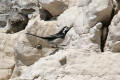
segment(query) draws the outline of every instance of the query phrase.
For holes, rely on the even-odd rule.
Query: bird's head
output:
[[[72,27],[73,26],[69,27],[65,26],[63,29],[63,33],[66,34]]]

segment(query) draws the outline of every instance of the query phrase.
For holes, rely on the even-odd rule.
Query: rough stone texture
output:
[[[22,1],[20,5],[20,1],[18,4],[16,0],[0,0],[0,27],[4,27],[6,25],[7,21],[7,19],[8,19],[10,15],[11,18],[11,16],[16,14],[13,13],[15,13],[13,9],[14,8],[20,8],[24,9],[28,8],[26,9],[31,8],[35,8],[30,6],[34,6],[31,4],[28,5],[27,3],[26,5],[24,4],[22,8],[22,3],[23,3]]]
[[[17,79],[22,80],[26,79],[33,80],[31,79],[37,80],[68,80],[66,79],[73,80],[119,80],[120,77],[119,72],[120,74],[119,65],[120,67],[119,60],[120,55],[119,53],[113,54],[110,52],[106,52],[102,54],[101,53],[97,53],[97,54],[93,52],[92,53],[88,51],[82,51],[78,49],[67,49],[69,50],[60,51],[54,55],[53,56],[49,56],[44,58],[42,58],[33,65],[29,67],[30,68]],[[60,62],[60,60],[64,57],[66,57],[66,63],[65,65],[61,65]]]
[[[14,3],[19,4],[21,6],[29,5],[32,4],[34,4],[38,1],[36,0],[12,0],[13,2]],[[32,6],[34,5],[31,5]]]
[[[22,68],[23,65],[26,66],[32,65],[35,62],[42,57],[47,56],[55,49],[52,49],[48,43],[44,40],[37,38],[36,37],[25,34],[27,32],[37,35],[41,36],[45,36],[50,35],[54,33],[55,33],[56,29],[56,21],[44,22],[46,21],[40,21],[40,18],[38,14],[34,14],[32,19],[29,22],[24,32],[22,33],[24,34],[21,34],[19,39],[18,40],[16,45],[15,46],[15,54],[16,64],[15,68],[13,72],[12,78],[16,78],[14,77],[18,76],[23,73],[21,68]],[[36,47],[37,45],[41,45],[42,47],[41,49],[37,49]],[[23,70],[24,72],[24,69]]]
[[[22,34],[17,42],[15,49],[15,53],[16,59],[21,61],[24,65],[30,65],[32,64],[41,57],[45,55],[46,54],[42,54],[42,52],[44,52],[43,48],[44,49],[45,48],[48,46],[48,43],[45,43],[47,42],[41,39],[37,38],[36,37],[25,34],[27,32],[37,35],[42,36],[50,35],[54,33],[56,26],[56,21],[44,22],[46,21],[40,21],[39,15],[38,17],[36,14],[35,18],[29,21],[28,25],[25,30],[24,34]],[[42,47],[43,49],[37,49],[37,48],[34,47],[37,45],[41,45]]]
[[[11,76],[12,73],[12,69],[0,69],[0,80],[8,80]]]
[[[53,16],[57,16],[61,14],[66,8],[67,10],[68,5],[66,5],[63,1],[55,0],[52,1],[50,0],[49,1],[47,0],[42,1],[44,0],[40,0],[41,3],[43,8],[49,11]]]
[[[19,39],[15,48],[15,56],[17,61],[19,65],[17,67],[21,74],[19,75],[18,79],[22,80],[23,79],[28,79],[45,80],[43,79],[52,80],[64,80],[68,78],[72,78],[70,79],[73,80],[74,76],[76,77],[74,78],[78,77],[78,79],[82,78],[91,79],[91,80],[97,78],[95,77],[96,75],[99,80],[105,77],[111,78],[108,77],[110,74],[114,75],[114,70],[111,72],[105,73],[110,69],[114,67],[115,66],[108,66],[112,64],[106,64],[108,62],[110,55],[107,59],[106,57],[108,54],[107,52],[106,55],[99,55],[95,52],[100,53],[101,35],[102,21],[108,21],[110,17],[112,10],[112,6],[109,0],[94,0],[90,1],[90,0],[84,2],[84,3],[77,6],[71,7],[65,11],[64,12],[64,13],[59,16],[57,21],[57,25],[56,27],[56,22],[52,21],[48,22],[44,21],[40,21],[39,16],[36,17],[32,19],[31,20],[25,30],[28,32],[41,36],[45,36],[50,35],[55,33],[61,29],[65,26],[73,26],[73,28],[69,31],[64,40],[63,43],[67,45],[65,48],[69,49],[73,49],[73,51],[69,50],[65,52],[65,51],[60,50],[57,55],[50,56],[46,55],[46,57],[43,55],[48,54],[46,47],[47,48],[51,49],[48,43],[44,42],[44,40],[42,40],[35,38],[35,37],[23,34]],[[38,50],[33,47],[37,44],[43,45],[43,49]],[[26,66],[27,65],[32,65],[26,69],[21,69],[22,66]],[[112,59],[114,59],[114,55],[111,55]],[[110,63],[114,62],[115,61],[111,60]],[[98,65],[99,61],[102,64]],[[77,49],[81,49],[79,50],[77,52]],[[103,63],[100,61],[104,61]],[[34,61],[39,60],[36,62]],[[120,64],[116,65],[119,66],[119,65]],[[115,73],[115,74],[119,75],[116,73]],[[81,76],[77,76],[79,75],[81,75]],[[54,26],[52,25],[55,24]],[[48,62],[45,61],[47,60]],[[14,73],[15,75],[15,70]],[[86,77],[83,76],[85,75]]]
[[[7,23],[5,27],[6,33],[15,33],[20,31],[24,29],[25,29],[26,26],[28,22],[28,16],[23,14],[18,13],[14,13],[11,15],[10,16],[7,20]]]
[[[120,10],[117,15],[116,14],[112,21],[110,27],[109,25],[109,30],[108,37],[106,45],[106,49],[114,52],[119,52],[120,50],[120,40],[119,42],[120,38],[120,31],[119,33],[120,25]]]
[[[119,18],[120,12],[114,17],[111,24],[109,28],[108,39],[107,38],[106,48],[105,52],[102,53],[100,49],[101,41],[102,29],[104,26],[108,27],[102,22],[109,22],[112,14],[112,11],[114,7],[118,7],[117,9],[119,10],[118,5],[114,6],[114,2],[115,0],[39,0],[42,7],[42,8],[47,10],[54,16],[58,16],[57,20],[47,21],[45,21],[41,20],[39,14],[35,12],[34,14],[28,15],[31,17],[28,24],[25,29],[25,30],[14,34],[10,34],[0,33],[0,54],[1,52],[0,59],[0,80],[4,79],[6,80],[10,77],[10,80],[119,80],[120,78],[120,71],[119,69],[120,65],[119,60],[120,54],[116,52],[118,52],[120,47],[119,46]],[[66,45],[59,49],[55,54],[51,55],[50,54],[57,48],[52,48],[50,44],[46,41],[42,39],[29,35],[26,34],[26,32],[34,34],[40,36],[46,36],[51,35],[56,33],[64,27],[65,26],[72,27],[65,37],[64,41],[60,44]],[[36,6],[37,0],[13,0],[14,6],[15,4],[19,5],[19,7],[23,8],[27,8]],[[0,32],[4,32],[4,28],[0,28]],[[36,48],[41,45],[41,48]],[[3,75],[4,72],[7,75]],[[112,52],[115,51],[116,53]],[[12,54],[15,53],[14,55]],[[15,55],[15,60],[14,58]],[[15,68],[14,66],[15,63]]]
[[[16,9],[16,11],[13,11],[9,16],[7,20],[7,25],[6,23],[5,29],[6,31],[4,32],[9,33],[15,33],[25,29],[25,28],[27,25],[29,20],[28,15],[35,11],[35,10],[31,8],[29,9]],[[15,10],[15,9],[16,8],[12,9]]]
[[[64,13],[59,16],[57,22],[57,26],[58,24],[57,30],[60,30],[63,26],[67,25],[68,26],[72,25],[74,26],[72,30],[73,31],[68,32],[68,36],[69,35],[66,41],[68,42],[69,49],[70,48],[79,48],[89,50],[91,50],[99,51],[99,48],[100,46],[96,44],[100,44],[100,38],[101,34],[99,34],[101,29],[100,26],[102,26],[101,23],[102,21],[106,21],[109,20],[111,13],[112,9],[112,5],[110,4],[109,0],[100,0],[94,1],[94,0],[90,2],[88,6],[78,7],[77,6],[73,7],[70,8],[65,11],[64,12]],[[98,38],[95,38],[97,42],[91,42],[91,40],[92,36],[91,38],[92,33],[96,35],[97,37]],[[99,33],[97,35],[96,32],[97,31],[99,31]],[[94,31],[95,27],[96,29],[98,30]],[[96,28],[97,26],[100,28]],[[97,5],[94,5],[95,4]],[[86,45],[88,46],[85,46]],[[97,49],[98,47],[98,50]]]
[[[90,0],[39,0],[40,4],[41,4],[42,8],[48,10],[53,16],[57,16],[64,12],[65,10],[71,7],[75,6],[84,7],[82,6],[86,6],[92,1]]]
[[[64,12],[67,8],[74,6],[81,6],[79,7],[84,6],[85,6],[89,4],[91,1],[92,0],[38,0],[40,2],[40,6],[44,9],[49,11],[52,15],[53,16],[57,16]],[[29,0],[30,1],[26,0],[18,0],[20,1],[16,0],[13,0],[13,2],[19,5],[20,5],[20,6],[25,8],[26,7],[32,7],[33,9],[33,5],[35,8],[37,5],[37,0]]]
[[[9,14],[7,13],[10,11],[10,7],[11,5],[9,1],[5,0],[0,0],[0,27],[4,27],[6,25],[6,21],[8,17]]]
[[[12,35],[9,35],[4,33],[0,33],[0,80],[8,80],[8,77],[9,79],[12,74],[13,69],[15,64],[14,55],[14,49],[13,48],[20,34],[20,33]]]
[[[3,13],[7,13],[10,9],[10,5],[11,7],[10,3],[11,2],[6,0],[2,1],[2,0],[0,2],[0,13],[2,14]]]

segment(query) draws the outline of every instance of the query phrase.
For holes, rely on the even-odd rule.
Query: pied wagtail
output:
[[[48,43],[55,45],[56,49],[58,46],[57,45],[61,43],[64,39],[67,33],[72,27],[73,26],[69,27],[66,26],[62,28],[58,33],[44,37],[38,36],[30,33],[26,33],[26,34],[34,36],[45,40],[49,42]],[[52,47],[54,47],[53,45]]]

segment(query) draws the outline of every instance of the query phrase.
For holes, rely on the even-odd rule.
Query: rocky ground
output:
[[[120,31],[119,33],[120,25],[120,0],[0,0],[0,64],[0,80],[120,80],[120,69],[118,69],[120,66],[119,60],[120,62]],[[36,35],[44,37],[57,33],[65,27],[72,27],[68,32],[62,42],[58,43],[59,50],[55,47],[50,42],[40,38],[26,34],[26,33],[30,33]]]

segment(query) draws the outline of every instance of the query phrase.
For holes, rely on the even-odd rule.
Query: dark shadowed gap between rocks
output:
[[[29,20],[28,15],[35,11],[35,10],[31,8],[25,9],[16,8],[12,8],[11,11],[12,11],[9,15],[9,16],[7,20],[7,25],[6,23],[7,28],[6,33],[10,33],[10,34],[18,32],[22,30],[24,30],[27,25]]]
[[[41,5],[42,3],[38,1],[40,0],[37,0],[37,6],[39,9],[39,11],[40,19],[46,21],[56,20],[59,15],[55,16],[52,15],[48,10],[44,9]]]
[[[47,21],[51,20],[53,16],[52,16],[50,12],[44,9],[40,9],[39,12],[41,20]]]
[[[110,19],[107,21],[102,21],[102,25],[103,25],[101,29],[101,42],[100,46],[101,52],[104,52],[104,49],[107,38],[109,30],[108,27],[109,29],[109,25],[110,25],[113,18],[115,14],[115,9],[113,7]]]
[[[49,11],[44,9],[40,9],[39,12],[41,21],[42,20],[47,21],[56,20],[57,18],[57,16],[53,16]]]

